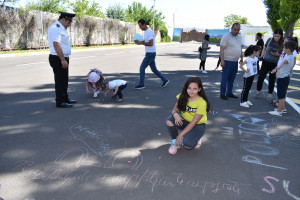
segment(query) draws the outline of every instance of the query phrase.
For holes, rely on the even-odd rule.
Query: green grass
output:
[[[173,36],[173,41],[179,41],[180,39],[180,37],[178,36]]]
[[[249,33],[245,35],[256,35],[258,33],[256,32],[254,33]],[[263,35],[269,32],[267,31],[262,31],[264,32],[259,32]]]
[[[209,41],[211,43],[220,43],[221,39],[222,38],[210,38]]]

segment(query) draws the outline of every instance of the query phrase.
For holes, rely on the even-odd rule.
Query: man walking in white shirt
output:
[[[144,45],[145,47],[146,54],[144,58],[140,67],[140,80],[139,84],[134,88],[137,89],[142,89],[146,88],[144,86],[145,70],[148,66],[149,64],[153,73],[157,75],[161,79],[163,83],[160,87],[166,87],[169,82],[169,80],[167,79],[157,70],[155,62],[156,52],[155,39],[155,35],[153,31],[149,28],[148,28],[145,20],[141,18],[138,22],[140,29],[144,31],[144,41],[141,41],[135,40],[135,43],[139,45]]]

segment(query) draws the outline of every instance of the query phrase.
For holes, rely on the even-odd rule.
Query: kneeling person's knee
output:
[[[171,127],[175,125],[170,121],[168,119],[166,122],[166,125]]]

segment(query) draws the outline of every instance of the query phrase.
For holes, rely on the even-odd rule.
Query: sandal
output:
[[[275,100],[271,102],[272,105],[278,107],[278,102],[279,101]]]

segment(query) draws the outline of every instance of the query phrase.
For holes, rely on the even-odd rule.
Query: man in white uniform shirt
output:
[[[50,52],[49,59],[50,66],[53,68],[55,82],[56,102],[56,107],[68,108],[73,107],[73,104],[76,103],[76,100],[70,100],[67,93],[68,85],[68,75],[69,57],[71,53],[71,47],[68,34],[66,30],[71,24],[73,16],[75,18],[75,14],[66,13],[64,12],[60,12],[60,16],[58,20],[49,27],[48,32],[48,39]]]
[[[137,89],[142,89],[146,88],[144,86],[145,70],[148,66],[149,64],[153,73],[159,77],[162,81],[163,82],[161,86],[162,87],[166,87],[169,82],[169,80],[167,79],[157,70],[155,62],[156,52],[155,39],[155,35],[153,31],[149,28],[148,28],[145,20],[141,18],[138,22],[140,29],[144,31],[144,41],[141,41],[135,40],[135,43],[139,45],[145,45],[145,48],[146,54],[144,58],[140,67],[140,80],[139,84],[134,88]]]

